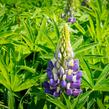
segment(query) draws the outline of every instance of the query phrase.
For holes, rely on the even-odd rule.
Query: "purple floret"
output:
[[[49,79],[53,78],[53,75],[51,70],[49,69],[47,69],[47,75]]]
[[[49,69],[53,69],[54,65],[53,65],[52,61],[49,61],[48,63],[48,67]]]
[[[66,92],[67,95],[72,95],[72,89],[67,89]]]
[[[72,82],[71,84],[71,88],[80,88],[80,82]]]
[[[76,21],[76,18],[72,17],[71,16],[68,20],[68,22],[73,23],[77,22]]]
[[[73,75],[67,75],[66,78],[68,81],[72,81]]]
[[[80,79],[82,76],[82,71],[78,71],[76,75],[77,75],[77,79]]]
[[[64,80],[62,80],[61,83],[61,87],[64,88],[67,86],[67,82]]]
[[[74,96],[78,96],[82,91],[81,89],[74,89],[72,93]]]

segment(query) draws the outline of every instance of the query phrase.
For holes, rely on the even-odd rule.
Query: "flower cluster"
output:
[[[65,12],[61,14],[61,18],[62,18],[68,22],[71,23],[75,23],[76,22],[76,18],[74,17],[72,13],[73,10],[72,5],[73,1],[71,0],[67,0],[67,5],[64,11]]]
[[[61,18],[62,18],[66,20],[67,20],[67,22],[71,23],[75,23],[76,22],[76,18],[71,14],[68,14],[72,12],[69,11],[65,13],[63,13],[61,14]]]
[[[47,71],[48,81],[44,82],[44,84],[45,92],[50,94],[56,97],[60,95],[63,91],[64,92],[68,95],[71,95],[76,96],[80,94],[81,92],[80,86],[81,82],[82,71],[80,70],[79,69],[79,61],[78,59],[74,59],[74,54],[72,50],[72,48],[70,42],[70,35],[68,30],[68,26],[66,25],[65,25],[62,31],[62,35],[59,42],[57,46],[56,52],[54,57],[50,62],[49,60]]]

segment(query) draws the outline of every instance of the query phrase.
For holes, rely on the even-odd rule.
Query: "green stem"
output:
[[[15,109],[15,102],[14,93],[10,90],[8,90],[8,108],[11,109]]]

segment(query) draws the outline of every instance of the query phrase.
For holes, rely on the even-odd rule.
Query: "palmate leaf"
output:
[[[39,30],[38,35],[36,40],[36,43],[38,45],[40,44],[40,45],[44,45],[47,44],[47,46],[49,46],[51,48],[51,47],[55,49],[56,48],[56,45],[54,44],[54,42],[52,38],[53,36],[51,37],[50,31],[48,31],[48,29],[46,25],[47,25],[47,19],[45,17],[43,18],[42,23]],[[54,26],[55,27],[56,25]],[[57,32],[57,31],[56,31]],[[58,33],[57,34],[58,34]],[[49,43],[48,43],[49,42]]]
[[[102,8],[103,0],[96,0],[97,5],[98,9],[97,7],[99,13],[103,12],[102,11]]]
[[[93,39],[96,34],[94,24],[93,20],[89,15],[89,20],[90,26],[87,26],[90,33],[92,37]]]
[[[40,29],[38,30],[38,35],[35,43],[37,43],[37,44],[42,44],[42,42],[45,43],[45,41],[47,41],[47,40],[44,34],[44,33],[46,29],[46,22],[48,21],[45,18],[42,20],[41,26],[40,26]],[[44,42],[43,41],[44,41]]]
[[[87,88],[86,87],[88,88],[91,87],[90,84],[84,76],[82,78],[82,83],[81,87],[83,88]]]
[[[105,79],[103,80],[97,84],[95,85],[94,90],[103,91],[109,91],[109,79]]]
[[[67,109],[73,109],[72,106],[72,102],[70,102],[70,99],[63,94],[63,96],[65,100],[67,107]]]
[[[81,5],[80,9],[87,12],[89,15],[94,16],[95,16],[95,14],[93,10],[89,8],[82,6]]]
[[[14,92],[18,92],[29,88],[33,86],[34,85],[36,85],[36,79],[35,81],[33,78],[29,79],[28,79],[21,83],[17,85],[16,83],[17,87],[16,85],[13,90]],[[19,82],[20,82],[20,81],[19,80]]]
[[[78,104],[76,106],[77,109],[82,109],[84,105],[88,100],[89,96],[92,92],[93,91],[88,91],[84,93],[77,97],[80,97],[76,99],[78,99]]]
[[[34,33],[33,29],[31,25],[30,19],[26,19],[28,20],[25,22],[24,21],[24,25],[27,31],[28,35],[29,36],[27,36],[29,40],[33,43],[35,43],[35,41],[37,37]]]
[[[94,90],[105,91],[109,91],[109,76],[108,78],[109,74],[109,63],[103,70],[101,74],[100,74],[94,87]]]
[[[87,109],[91,109],[91,108],[96,101],[94,97],[93,99],[89,100],[87,104]]]
[[[10,40],[7,40],[4,39],[0,40],[0,45],[3,45],[11,43],[10,42]]]
[[[33,49],[33,44],[31,40],[29,40],[29,38],[23,34],[22,33],[22,37],[25,42],[24,44],[28,49],[29,47],[29,50]]]
[[[82,58],[80,59],[81,61],[81,65],[82,69],[84,69],[83,73],[83,77],[86,82],[88,83],[90,88],[93,88],[94,84],[92,76],[92,74],[88,65],[86,61]]]
[[[51,95],[47,95],[47,101],[48,101],[54,104],[61,109],[67,109],[66,105],[63,104],[60,99],[52,97]]]
[[[96,43],[92,43],[90,44],[84,45],[80,47],[77,49],[75,49],[75,54],[79,54],[92,48],[100,44]]]
[[[8,32],[0,33],[0,45],[5,45],[14,43],[12,44],[14,44],[16,36],[16,33],[9,31]],[[19,43],[20,43],[20,42],[19,41]]]
[[[53,20],[53,22],[55,29],[58,40],[60,36],[60,34],[57,23]]]
[[[83,41],[83,37],[78,38],[75,42],[74,42],[72,46],[74,49],[75,50],[80,46]]]
[[[65,103],[62,102],[61,97],[58,99],[59,98],[55,98],[49,95],[47,95],[47,100],[51,102],[61,109],[82,109],[85,103],[87,102],[88,98],[92,91],[88,91],[84,93],[75,98],[74,97],[72,102],[71,99],[70,99],[63,94],[63,98],[65,101]],[[65,104],[66,102],[66,106]]]
[[[2,75],[0,75],[0,84],[1,84],[8,89],[10,89],[10,85]]]
[[[13,83],[11,83],[11,88],[14,92],[18,92],[27,89],[33,86],[33,85],[37,85],[37,83],[36,82],[38,81],[39,78],[39,76],[32,76],[32,73],[34,73],[32,68],[27,67],[28,69],[26,69],[26,70],[24,69],[25,71],[27,70],[27,71],[29,71],[29,72],[24,72],[27,73],[27,74],[18,75],[18,74],[16,74],[14,75],[14,80]],[[25,75],[26,76],[27,75],[28,77],[24,79],[23,76]],[[31,75],[28,76],[28,74],[30,72]],[[26,67],[25,67],[26,68]]]
[[[20,68],[19,69],[17,72],[17,73],[22,70],[28,71],[32,73],[35,73],[36,72],[34,68],[31,68],[27,66],[20,65],[16,67]]]
[[[79,31],[84,35],[86,32],[82,26],[78,23],[76,23],[74,24]]]
[[[102,102],[102,99],[98,98],[97,99],[97,103],[99,107],[99,109],[105,109],[105,107]]]
[[[9,76],[9,74],[6,66],[0,57],[0,74],[4,77],[2,78],[6,78],[4,79],[9,83],[10,83]],[[2,56],[1,55],[1,57],[2,57]]]
[[[109,63],[103,70],[99,77],[98,78],[98,79],[96,84],[100,83],[109,73]]]
[[[100,24],[101,23],[100,18],[99,12],[96,11],[96,18],[95,16],[96,20],[96,38],[100,43],[102,40],[102,34],[104,33],[101,33],[102,28]]]
[[[74,97],[72,102],[70,98],[73,98],[71,97],[66,97],[63,93],[63,96],[65,100],[67,108],[68,109],[75,109],[78,104],[79,98],[80,97],[75,98]]]
[[[7,32],[1,33],[0,34],[0,38],[4,38],[9,39],[7,38],[15,34],[14,32],[8,31]]]

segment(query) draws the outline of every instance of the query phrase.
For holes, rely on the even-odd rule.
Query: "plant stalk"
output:
[[[8,108],[11,109],[15,109],[15,102],[14,93],[10,90],[8,90]]]

